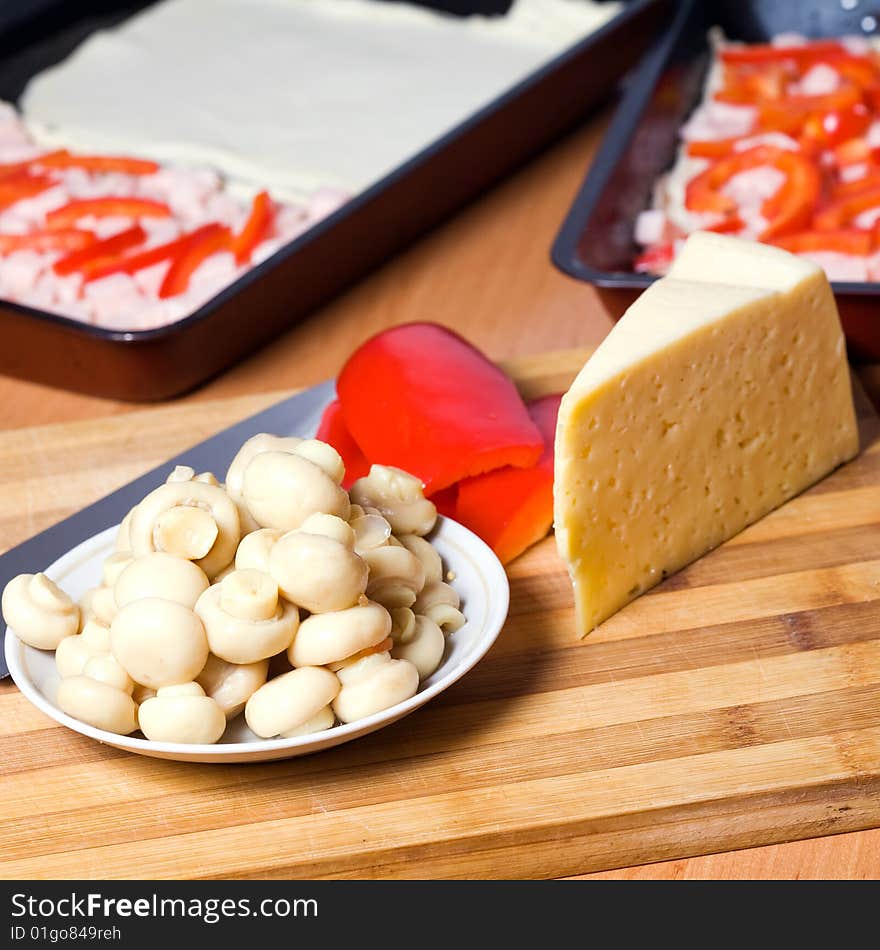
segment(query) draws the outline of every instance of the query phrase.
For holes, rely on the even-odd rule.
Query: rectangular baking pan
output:
[[[672,0],[632,0],[612,21],[541,68],[245,275],[191,315],[164,328],[131,332],[107,330],[0,300],[0,372],[69,389],[130,401],[161,400],[191,389],[281,333],[489,187],[562,134],[613,90],[620,77],[633,66],[669,18]],[[146,3],[124,3],[62,4],[41,0],[33,6],[40,16],[4,30],[0,18],[0,97],[15,100],[33,74],[64,58],[88,33],[122,19]],[[428,5],[463,12],[467,9],[496,13],[510,3],[493,0],[467,4],[462,0],[423,0]]]
[[[632,270],[632,262],[639,249],[633,238],[637,213],[650,206],[653,182],[672,165],[676,152],[679,128],[700,100],[711,57],[707,36],[709,28],[718,24],[730,40],[765,42],[778,33],[795,31],[813,38],[842,35],[869,35],[877,32],[877,21],[858,3],[851,10],[829,0],[802,0],[798,3],[769,0],[684,0],[666,32],[660,37],[633,76],[610,127],[554,243],[551,259],[563,273],[598,286],[604,303],[615,319],[654,278]],[[832,283],[852,358],[880,360],[880,283],[836,282]]]

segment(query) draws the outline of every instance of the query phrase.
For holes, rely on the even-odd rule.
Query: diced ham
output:
[[[832,67],[825,63],[818,63],[810,68],[799,83],[792,84],[792,93],[807,96],[817,96],[826,95],[836,91],[839,87],[841,82],[840,74]]]
[[[852,34],[840,37],[838,40],[843,47],[852,55],[857,56],[864,56],[869,54],[872,48],[870,41],[866,37]]]
[[[138,271],[132,276],[141,293],[150,298],[158,298],[159,290],[170,265],[168,261],[164,261],[147,268]]]
[[[316,190],[309,198],[307,204],[307,213],[315,220],[319,220],[333,213],[349,200],[350,195],[339,189],[324,187]]]
[[[714,140],[747,135],[755,125],[757,114],[755,107],[735,105],[715,100],[709,100],[698,107],[681,129],[681,136],[685,141],[700,140]]]
[[[840,168],[839,173],[840,180],[845,183],[856,181],[866,176],[869,170],[869,166],[865,163],[854,163],[849,165],[845,165]]]
[[[855,227],[865,229],[871,229],[880,218],[880,206],[876,207],[870,208],[860,213],[852,220]]]
[[[805,35],[792,31],[782,32],[773,36],[771,42],[773,46],[780,47],[791,47],[804,45],[809,41]]]
[[[46,213],[65,204],[70,200],[67,192],[62,185],[56,185],[32,197],[19,200],[10,206],[14,211],[16,216],[29,221],[34,225],[42,225]]]
[[[4,289],[5,293],[14,297],[20,297],[33,289],[40,274],[44,267],[44,261],[42,255],[30,250],[20,250],[0,258],[0,284]]]

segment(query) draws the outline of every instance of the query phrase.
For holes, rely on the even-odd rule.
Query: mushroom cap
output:
[[[424,570],[425,583],[441,582],[443,578],[443,567],[441,558],[435,547],[422,536],[411,534],[405,534],[397,538],[400,544],[418,558]]]
[[[189,560],[163,552],[152,552],[138,557],[130,562],[120,573],[113,590],[117,605],[121,608],[144,598],[158,598],[173,601],[191,609],[209,584],[208,578],[198,565]]]
[[[270,554],[270,569],[284,598],[314,613],[339,610],[353,606],[366,589],[368,569],[364,560],[338,541],[328,537],[299,531],[286,533],[274,546]]]
[[[336,718],[331,705],[326,706],[307,721],[292,729],[284,731],[280,735],[284,738],[294,738],[304,735],[310,735],[330,728],[335,724]]]
[[[104,559],[102,571],[103,577],[103,585],[112,589],[114,586],[119,576],[128,564],[132,563],[132,554],[128,551],[116,551]]]
[[[220,583],[212,586],[201,595],[194,608],[204,624],[211,652],[222,659],[234,664],[251,664],[273,656],[287,649],[296,634],[299,624],[299,611],[295,605],[280,601],[277,596],[277,586],[271,577],[250,569],[235,571]],[[243,598],[244,593],[240,588],[238,575],[260,574],[271,585],[275,595],[275,607],[266,619],[248,619],[230,612],[224,598],[225,588],[236,588]],[[264,592],[255,591],[255,596],[264,603]]]
[[[211,698],[207,696],[198,684],[191,682],[158,689],[156,696],[145,700],[139,708],[139,721],[141,730],[147,738],[153,741],[192,744],[212,744],[217,742],[224,733],[227,720],[220,706]]]
[[[207,637],[202,622],[191,609],[175,602],[156,598],[146,598],[131,603],[121,609],[111,625],[111,644],[113,654],[135,682],[155,689],[193,680],[203,668],[209,653]]]
[[[299,527],[309,515],[319,512],[337,515],[347,521],[350,509],[348,494],[318,465],[301,456],[285,452],[269,451],[255,456],[245,469],[243,481],[243,499],[249,511],[259,525],[289,531]]]
[[[391,651],[391,656],[396,659],[406,660],[412,663],[418,671],[420,680],[424,680],[438,668],[442,660],[446,643],[443,632],[435,622],[419,614],[415,619],[415,628],[412,636],[405,642],[396,642]]]
[[[245,716],[248,726],[256,735],[267,738],[294,730],[314,717],[335,698],[340,688],[339,681],[334,673],[318,667],[301,667],[272,680],[261,687],[248,699],[245,709]]]
[[[86,591],[82,596],[79,603],[82,619],[94,619],[107,627],[111,623],[118,610],[113,589],[104,584]]]
[[[270,528],[260,528],[244,536],[239,543],[234,562],[236,569],[252,568],[269,573],[269,556],[272,548],[284,532],[278,529]]]
[[[453,633],[462,627],[466,619],[460,609],[460,599],[457,591],[444,581],[429,583],[420,591],[412,607],[415,613],[426,616],[438,624],[445,633]]]
[[[0,608],[7,624],[19,639],[33,647],[46,650],[54,650],[64,639],[77,633],[80,625],[80,610],[73,600],[45,574],[20,574],[7,583],[0,599]]]
[[[331,479],[338,484],[342,482],[345,471],[344,463],[338,451],[327,443],[317,439],[303,439],[293,451],[293,453],[312,462],[326,472]]]
[[[61,641],[55,651],[55,661],[58,672],[62,678],[82,674],[86,665],[91,658],[103,655],[109,655],[111,648],[109,627],[92,618],[85,621],[80,634],[68,637]]]
[[[244,709],[245,704],[252,694],[266,682],[269,666],[269,660],[265,659],[249,664],[235,664],[231,663],[211,654],[196,681],[203,689],[222,709],[227,720],[234,718]]]
[[[378,653],[366,656],[339,670],[337,674],[342,686],[332,705],[336,716],[343,722],[350,722],[367,717],[404,701],[416,693],[419,682],[419,673],[413,664],[405,660],[391,659],[388,653]]]
[[[82,675],[114,687],[130,695],[134,688],[134,682],[121,665],[112,654],[108,653],[90,657],[82,670]]]
[[[222,488],[202,482],[187,481],[163,484],[147,495],[137,506],[132,517],[130,528],[131,552],[136,557],[161,550],[166,542],[173,540],[174,550],[165,552],[192,558],[210,579],[233,561],[241,532],[238,507]],[[211,542],[207,553],[200,557],[193,556],[203,551],[209,538]]]
[[[288,658],[294,667],[321,666],[347,658],[386,639],[392,628],[391,617],[385,608],[375,603],[367,603],[342,610],[311,615],[302,622],[287,652]]]
[[[130,531],[131,522],[136,505],[125,515],[120,524],[115,541],[115,550],[118,552],[130,552],[131,548]]]
[[[412,534],[422,536],[430,532],[436,522],[437,513],[435,504],[424,497],[422,482],[413,475],[395,467],[373,464],[368,475],[355,481],[350,488],[351,501],[363,508],[374,508],[389,521],[395,535]]]
[[[252,459],[263,452],[274,451],[291,453],[303,441],[297,437],[281,437],[266,433],[259,433],[245,441],[233,459],[226,474],[225,482],[226,490],[230,496],[237,500],[242,500],[244,472]]]
[[[385,518],[375,509],[365,509],[358,505],[352,505],[349,523],[353,530],[355,537],[354,548],[355,552],[362,556],[368,550],[385,545],[391,537],[391,526]]]
[[[129,694],[106,683],[83,675],[76,675],[62,680],[58,687],[57,701],[60,708],[70,716],[103,730],[117,734],[126,735],[138,729],[137,714],[137,706]]]
[[[392,545],[388,544],[365,552],[364,557],[369,569],[369,576],[366,591],[367,596],[389,608],[412,606],[425,583],[425,571],[420,559],[401,545]]]
[[[305,533],[325,536],[335,540],[350,550],[354,550],[355,538],[355,533],[349,524],[338,516],[317,512],[308,517],[303,523],[298,530]]]

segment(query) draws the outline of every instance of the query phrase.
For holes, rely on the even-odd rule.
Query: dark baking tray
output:
[[[729,39],[761,43],[779,32],[796,31],[811,37],[877,33],[880,6],[868,11],[862,3],[847,11],[837,2],[817,0],[684,0],[667,30],[644,59],[631,81],[605,138],[552,247],[552,260],[558,268],[571,276],[603,289],[601,296],[614,317],[618,317],[639,292],[657,278],[631,270],[638,247],[633,240],[636,215],[650,204],[653,182],[674,162],[678,130],[700,99],[711,56],[706,33],[712,25],[720,25]],[[852,357],[880,361],[880,283],[836,282],[832,283]]]
[[[609,24],[563,53],[235,282],[189,317],[157,330],[129,332],[105,330],[0,300],[0,372],[82,392],[131,401],[160,400],[191,389],[278,335],[496,182],[563,133],[613,90],[620,77],[635,64],[671,16],[672,0],[632,0]],[[0,97],[16,99],[29,77],[65,56],[84,36],[148,4],[124,3],[63,4],[40,0],[31,7],[40,16],[9,26],[0,18]],[[424,0],[429,5],[461,12],[466,8],[493,13],[510,5],[494,0],[466,4],[460,0]]]

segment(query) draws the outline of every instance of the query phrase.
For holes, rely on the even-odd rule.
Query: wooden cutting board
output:
[[[863,451],[855,461],[623,610],[584,641],[575,640],[570,585],[549,538],[510,566],[512,600],[509,620],[495,648],[467,677],[428,706],[392,727],[334,750],[301,759],[252,766],[202,766],[152,760],[108,749],[57,726],[28,704],[9,681],[0,684],[0,877],[554,877],[880,825],[880,422],[858,389]],[[274,401],[280,394],[145,411],[125,417],[12,432],[0,436],[0,544],[10,546],[212,432]],[[565,388],[586,355],[568,351],[509,365],[529,396]]]

